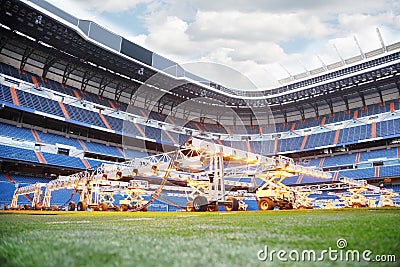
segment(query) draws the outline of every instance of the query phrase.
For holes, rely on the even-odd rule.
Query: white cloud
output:
[[[274,41],[274,42],[287,40],[298,37],[315,38],[320,38],[331,33],[332,29],[321,21],[317,17],[302,13],[254,13],[245,13],[238,11],[218,12],[214,11],[208,12],[199,11],[197,15],[195,21],[190,27],[188,32],[193,40],[199,41],[212,38],[232,40],[242,40],[250,43],[256,40],[269,41]]]
[[[164,55],[173,55],[174,58],[183,56],[190,57],[190,55],[196,54],[195,48],[196,44],[191,41],[186,33],[187,27],[188,29],[188,24],[184,21],[175,16],[170,16],[152,21],[148,22],[148,29],[149,33],[144,41],[144,43],[148,48],[152,49],[157,53]]]

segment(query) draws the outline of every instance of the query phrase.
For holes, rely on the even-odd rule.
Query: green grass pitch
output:
[[[372,264],[364,261],[356,262],[333,261],[327,260],[323,262],[281,261],[277,259],[260,261],[257,255],[267,245],[269,250],[284,250],[288,252],[292,250],[313,250],[320,252],[329,248],[338,249],[336,242],[340,237],[347,240],[346,250],[371,250],[373,254],[395,255],[397,262],[374,263],[375,266],[400,266],[400,208],[383,209],[301,210],[260,212],[204,213],[172,213],[140,212],[136,213],[106,212],[41,212],[37,211],[17,212],[13,211],[0,213],[0,266],[172,266],[358,266],[364,266]]]

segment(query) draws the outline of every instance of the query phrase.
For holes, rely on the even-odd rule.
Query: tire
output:
[[[186,211],[189,212],[194,212],[193,201],[188,201],[186,204]]]
[[[363,206],[359,203],[354,203],[350,206],[353,208],[360,208]]]
[[[70,202],[68,206],[68,211],[75,211],[75,202]]]
[[[100,211],[107,211],[108,209],[108,208],[107,204],[103,202],[104,203],[100,203],[99,207]]]
[[[143,206],[143,208],[138,211],[147,212],[148,212],[148,206]]]
[[[258,209],[264,211],[268,210],[272,210],[274,207],[274,202],[269,198],[261,198],[258,202]]]
[[[128,210],[128,206],[125,204],[121,204],[120,207],[120,211],[127,211]]]
[[[208,205],[208,201],[206,197],[204,196],[198,196],[194,198],[193,203],[193,207],[196,212],[202,212],[207,211]]]
[[[225,205],[225,211],[229,211],[227,212],[234,211],[238,211],[239,209],[239,202],[236,198],[232,197],[228,197],[226,200],[227,202],[231,201],[232,203],[233,204]]]
[[[214,205],[208,205],[207,211],[208,210],[210,212],[217,212],[218,210],[218,205],[212,204]]]
[[[77,206],[77,210],[80,211],[86,211],[87,207],[86,203],[82,202],[79,202]]]
[[[284,205],[284,209],[288,210],[293,209],[293,205],[291,203],[287,203]]]

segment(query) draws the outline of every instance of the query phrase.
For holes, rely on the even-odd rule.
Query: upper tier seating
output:
[[[55,115],[60,117],[64,117],[63,113],[57,101],[51,100],[47,98],[39,96],[26,92],[20,90],[16,90],[21,107],[22,106],[30,108],[36,111],[40,111],[44,113]]]
[[[83,109],[73,106],[66,104],[65,107],[70,117],[70,119],[85,123],[89,125],[89,126],[92,125],[104,128],[106,128],[106,126],[103,122],[98,113]]]
[[[400,123],[400,119],[396,119],[376,123],[376,131],[374,132],[371,124],[363,125],[341,129],[336,137],[336,131],[332,131],[310,135],[305,138],[303,136],[291,138],[282,138],[278,140],[276,152],[273,141],[268,143],[268,148],[266,149],[255,141],[250,142],[250,146],[253,152],[268,153],[305,150],[311,150],[317,147],[356,143],[360,140],[370,139],[376,137],[394,137],[400,135],[400,127],[396,127]],[[108,128],[118,132],[130,133],[137,136],[142,136],[159,141],[161,138],[161,130],[154,127],[138,125],[142,130],[137,129],[135,126],[130,129],[126,127],[123,129],[123,120],[107,115],[101,115],[97,112],[91,111],[71,105],[64,104],[66,111],[71,119],[85,124],[89,126],[93,126],[100,127],[104,129]],[[355,109],[348,112],[337,112],[332,116],[323,116],[317,120],[312,118],[302,122],[289,122],[287,125],[281,124],[276,125],[277,131],[287,131],[299,129],[306,127],[318,126],[324,118],[326,124],[375,114],[399,109],[400,105],[398,101],[385,103],[382,107],[380,104],[371,104],[365,109]],[[51,89],[66,93],[80,99],[86,99],[95,103],[100,103],[113,108],[124,104],[97,96],[88,92],[81,92],[80,90],[63,86],[56,82],[43,79],[33,74],[19,71],[12,67],[0,62],[0,71],[6,74],[19,78],[28,82],[41,84],[45,86],[50,85]],[[69,117],[63,113],[62,108],[58,102],[47,98],[19,90],[15,90],[21,106],[27,107],[35,110],[61,117]],[[202,124],[192,121],[185,126],[195,129],[219,133],[227,133],[228,130],[211,123]],[[13,98],[9,87],[5,86],[1,86],[0,101],[13,102]],[[158,120],[168,120],[165,115],[155,112],[151,112],[149,117]],[[246,130],[254,134],[259,133],[259,126],[251,127],[246,126]],[[169,137],[162,140],[169,143],[172,142]]]
[[[357,142],[358,140],[362,140],[371,138],[371,125],[363,125],[359,126],[341,129],[339,135],[338,144],[343,144]]]
[[[13,100],[12,95],[10,91],[10,88],[7,86],[0,84],[0,101],[11,103],[13,103]]]
[[[0,72],[13,77],[20,79],[29,83],[34,83],[35,80],[39,85],[58,92],[82,99],[112,108],[117,108],[117,109],[125,111],[127,106],[126,104],[117,102],[118,101],[102,98],[95,94],[88,92],[83,92],[79,89],[71,88],[67,86],[62,86],[60,83],[50,79],[43,79],[38,75],[27,72],[22,72],[11,66],[0,62]]]

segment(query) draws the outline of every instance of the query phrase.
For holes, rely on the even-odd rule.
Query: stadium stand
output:
[[[146,156],[156,151],[162,151],[161,144],[170,149],[184,145],[192,135],[229,146],[239,146],[253,152],[268,155],[288,155],[311,166],[320,167],[335,174],[330,182],[337,182],[340,176],[358,179],[369,179],[375,183],[389,177],[398,182],[400,175],[400,126],[399,78],[400,66],[399,44],[388,46],[384,52],[335,67],[328,66],[325,71],[309,76],[296,76],[276,88],[251,92],[234,90],[209,82],[210,87],[201,86],[190,82],[157,100],[152,111],[148,109],[154,95],[133,96],[141,83],[156,73],[157,66],[152,66],[153,62],[117,49],[112,53],[104,47],[109,43],[97,45],[100,40],[83,39],[76,29],[57,20],[50,20],[66,35],[60,35],[50,27],[45,27],[49,44],[63,54],[52,64],[45,64],[54,56],[49,48],[33,40],[39,40],[43,33],[22,18],[15,30],[27,35],[16,35],[5,27],[1,31],[5,43],[1,50],[0,75],[0,105],[2,103],[0,129],[0,158],[5,161],[2,167],[6,169],[17,163],[14,172],[18,173],[18,167],[28,165],[26,172],[35,171],[47,174],[44,178],[35,178],[20,174],[8,175],[15,183],[22,184],[48,180],[51,173],[63,174],[66,169],[80,170],[99,167],[105,161],[119,161]],[[200,95],[221,102],[237,111],[245,125],[245,132],[234,137],[230,132],[235,127],[231,117],[199,111],[193,114],[194,120],[186,119],[184,110],[177,110],[182,102],[191,99],[196,99]],[[247,107],[258,101],[270,107],[277,125],[253,125],[252,115]],[[327,182],[325,180],[304,175],[298,175],[285,179],[286,184],[309,184]],[[16,187],[5,176],[0,175],[0,205]],[[131,136],[134,140],[145,140],[145,147],[122,149],[122,134]],[[60,206],[68,199],[79,199],[69,190],[57,192],[53,202]],[[129,103],[136,106],[135,119],[127,120],[126,111]],[[173,76],[159,72],[166,87],[177,81]],[[26,3],[12,2],[30,14],[37,11]],[[89,64],[82,58],[96,50],[99,55]],[[74,153],[58,154],[57,147],[61,145],[68,146]],[[166,204],[170,210],[175,208],[166,202],[160,201],[155,203],[161,210]],[[185,206],[181,197],[170,197],[170,201]],[[20,15],[16,11],[8,10],[15,21]],[[147,51],[152,59],[159,56],[155,53]],[[23,54],[33,48],[32,57]],[[71,41],[71,46],[65,47],[65,40]],[[182,127],[175,127],[178,121],[183,121]],[[6,24],[12,24],[4,14]],[[175,134],[170,136],[172,127]],[[178,131],[180,136],[174,140]]]

